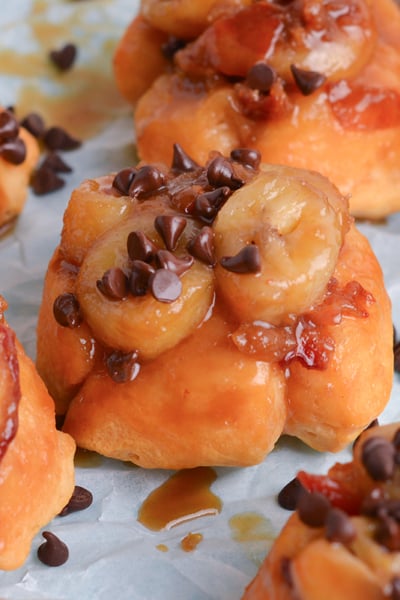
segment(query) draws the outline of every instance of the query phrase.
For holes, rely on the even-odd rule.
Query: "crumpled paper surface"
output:
[[[84,511],[56,518],[46,528],[61,538],[69,547],[70,557],[67,563],[55,569],[39,563],[36,552],[43,539],[40,533],[34,539],[30,556],[23,567],[13,572],[0,572],[0,600],[107,600],[111,597],[120,600],[239,600],[288,516],[276,503],[276,494],[301,469],[324,474],[332,463],[350,459],[350,449],[336,455],[315,453],[297,440],[284,437],[261,465],[243,469],[219,468],[211,490],[222,500],[222,511],[215,516],[202,517],[161,532],[150,531],[137,521],[138,510],[151,492],[169,478],[172,471],[149,471],[100,457],[77,466],[76,483],[91,490],[94,497],[93,505]],[[30,194],[24,211],[14,231],[0,241],[0,291],[9,303],[7,317],[29,354],[34,358],[36,320],[47,263],[59,238],[64,210],[72,190],[81,180],[134,164],[135,158],[131,112],[114,88],[111,66],[113,48],[137,9],[138,2],[133,0],[19,0],[0,12],[0,103],[5,106],[14,105],[20,118],[34,109],[45,117],[47,125],[63,125],[72,133],[86,140],[81,149],[63,155],[74,172],[65,176],[66,186],[58,192],[40,197]],[[358,226],[368,237],[381,263],[393,305],[394,324],[400,333],[400,215],[394,215],[384,224],[363,223]],[[47,52],[68,42],[76,43],[79,56],[72,71],[60,74],[48,63]],[[400,419],[400,377],[396,374],[391,401],[380,419],[382,423]],[[203,538],[195,550],[185,553],[180,542],[190,532],[201,533]]]

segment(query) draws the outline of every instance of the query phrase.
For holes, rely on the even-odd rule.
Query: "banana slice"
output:
[[[219,292],[242,322],[260,320],[276,325],[285,324],[293,314],[300,314],[322,299],[328,282],[335,268],[344,237],[349,225],[347,202],[330,182],[319,174],[282,166],[264,166],[256,178],[231,196],[220,211],[214,224],[215,238],[215,249],[217,260],[216,275]]]
[[[97,339],[108,347],[125,352],[137,351],[141,360],[151,359],[175,345],[190,334],[204,319],[213,301],[214,287],[214,276],[212,268],[188,256],[186,245],[197,231],[194,222],[188,219],[177,241],[174,226],[178,221],[178,229],[182,228],[182,217],[171,214],[155,217],[153,210],[149,209],[115,227],[105,234],[89,249],[82,263],[77,282],[77,295],[83,315]],[[165,248],[165,240],[170,244],[173,237],[173,251]],[[125,287],[122,282],[126,278]]]

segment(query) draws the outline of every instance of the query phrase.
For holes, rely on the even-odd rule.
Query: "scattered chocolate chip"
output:
[[[155,218],[154,225],[156,230],[164,241],[165,245],[168,250],[175,250],[180,237],[187,224],[187,218],[176,215],[160,215]]]
[[[230,187],[224,186],[198,195],[195,200],[192,206],[191,211],[194,217],[207,224],[211,224],[217,215],[219,210],[223,205],[231,193]]]
[[[187,249],[193,257],[210,266],[214,266],[216,261],[214,251],[214,233],[211,227],[204,226],[195,237],[188,242]]]
[[[255,244],[250,244],[241,249],[235,256],[229,257],[222,257],[220,261],[221,266],[225,269],[232,272],[244,274],[247,274],[260,272],[261,268],[261,263],[260,254],[258,248]]]
[[[400,344],[399,342],[395,345],[394,350],[394,368],[396,372],[400,373]]]
[[[58,296],[55,300],[53,306],[53,314],[58,324],[64,327],[74,328],[79,326],[82,321],[82,317],[79,303],[75,295],[71,293],[65,293]]]
[[[51,150],[73,150],[78,148],[82,145],[81,141],[73,137],[64,129],[60,127],[54,126],[47,129],[43,136],[43,141],[47,148]]]
[[[395,467],[395,462],[394,458],[395,454],[395,449],[392,443],[380,436],[374,436],[368,438],[363,444],[361,454],[361,461],[369,475],[374,481],[385,481],[391,478],[393,475]]]
[[[69,554],[69,550],[65,543],[60,540],[56,535],[48,531],[44,531],[42,534],[46,541],[40,545],[37,551],[37,554],[40,561],[48,566],[59,566],[63,564],[68,560]]]
[[[129,196],[136,198],[145,197],[146,195],[154,193],[164,185],[165,181],[165,176],[160,170],[155,167],[149,165],[145,165],[138,170],[135,175],[129,189]]]
[[[326,76],[324,74],[314,71],[301,69],[292,64],[290,67],[294,80],[301,93],[306,96],[311,94],[324,84],[326,80]]]
[[[49,51],[49,57],[52,63],[61,71],[65,71],[70,69],[73,65],[75,61],[77,54],[77,49],[75,45],[71,43],[66,43],[62,48]]]
[[[50,169],[55,172],[68,173],[72,172],[72,169],[63,159],[57,152],[51,152],[46,155],[41,165],[41,169],[42,168]]]
[[[400,525],[398,521],[394,516],[387,514],[384,508],[378,512],[378,523],[375,529],[374,539],[380,544],[392,552],[398,552],[400,549]]]
[[[88,490],[80,486],[75,486],[73,493],[69,501],[59,514],[58,516],[65,516],[71,513],[83,510],[87,508],[92,504],[93,498],[92,493]]]
[[[131,271],[129,279],[129,289],[133,296],[143,296],[147,293],[149,286],[149,281],[151,276],[155,273],[155,269],[149,264],[141,260],[134,260],[132,264]]]
[[[180,295],[182,291],[182,284],[180,279],[174,272],[164,269],[159,269],[150,277],[149,284],[149,288],[155,299],[164,303],[170,303],[176,300]]]
[[[301,483],[297,478],[293,478],[289,483],[285,485],[279,493],[277,498],[279,506],[287,510],[295,510],[297,506],[299,499],[300,495],[305,492],[305,489]]]
[[[173,146],[173,155],[172,164],[171,168],[176,171],[181,172],[188,172],[196,170],[199,166],[192,158],[187,155],[179,144],[175,143]]]
[[[137,351],[127,352],[123,352],[119,350],[115,350],[106,358],[106,366],[109,374],[112,380],[117,383],[123,383],[134,380],[140,371],[140,366],[137,361],[138,355]]]
[[[247,73],[246,78],[246,82],[249,87],[257,90],[263,93],[268,93],[270,90],[276,78],[276,74],[274,70],[267,64],[263,62],[257,62],[251,67]]]
[[[170,36],[166,43],[162,44],[161,49],[162,53],[167,60],[171,60],[177,51],[178,51],[186,46],[187,42],[174,36]]]
[[[258,150],[243,148],[237,148],[232,150],[230,154],[231,159],[244,165],[250,167],[254,169],[258,169],[261,161],[261,154]]]
[[[46,129],[44,121],[42,117],[38,113],[32,112],[27,115],[21,120],[20,124],[34,136],[35,138],[40,139],[44,134]]]
[[[19,126],[17,121],[14,115],[8,110],[3,110],[0,114],[0,144],[1,144],[10,140],[14,140],[18,136],[19,132]]]
[[[62,188],[65,184],[65,181],[60,177],[59,177],[53,169],[46,166],[41,166],[32,174],[31,181],[31,187],[33,191],[36,195],[44,195],[55,191]]]
[[[121,170],[115,175],[112,185],[123,195],[128,196],[130,187],[138,170],[133,167],[129,167]]]
[[[106,271],[101,279],[96,282],[97,287],[102,294],[111,300],[121,300],[126,297],[128,290],[128,282],[127,277],[122,269],[118,267],[112,267]]]
[[[14,165],[18,165],[23,163],[26,157],[26,146],[24,140],[18,137],[13,140],[6,141],[0,144],[0,156],[5,160],[10,163]]]
[[[162,249],[157,252],[156,259],[157,263],[160,268],[167,269],[175,273],[179,276],[188,271],[193,264],[194,260],[192,256],[187,256],[179,257],[167,250]]]
[[[317,492],[313,492],[300,494],[298,500],[297,509],[300,520],[305,524],[311,527],[322,527],[324,524],[328,513],[330,509],[330,502],[325,496]]]
[[[336,508],[332,508],[328,513],[325,520],[325,536],[327,540],[344,544],[348,543],[354,539],[356,535],[356,531],[353,523],[348,515],[343,510]]]
[[[232,165],[227,159],[221,156],[216,156],[209,164],[207,168],[207,178],[210,184],[214,187],[219,187],[226,186],[233,190],[238,189],[244,185],[244,181],[242,179],[235,176]]]
[[[154,258],[157,252],[158,248],[143,232],[139,231],[133,231],[128,235],[127,242],[127,247],[128,255],[131,260],[138,260],[146,262],[151,262]]]

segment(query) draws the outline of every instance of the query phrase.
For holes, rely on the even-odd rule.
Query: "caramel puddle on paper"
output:
[[[154,531],[167,530],[183,522],[204,516],[215,515],[221,511],[222,503],[218,497],[210,491],[210,487],[217,477],[216,471],[208,467],[201,467],[193,469],[187,469],[176,472],[165,482],[148,495],[140,507],[137,520],[146,527]]]
[[[193,532],[189,533],[181,540],[180,545],[183,551],[187,552],[191,552],[195,550],[199,544],[203,539],[203,535],[200,533],[191,533]]]

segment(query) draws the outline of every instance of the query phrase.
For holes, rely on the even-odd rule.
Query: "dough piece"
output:
[[[0,496],[0,569],[11,570],[22,566],[30,551],[32,540],[39,530],[61,511],[71,498],[74,488],[74,463],[75,443],[69,435],[56,430],[54,404],[31,361],[24,352],[14,333],[4,320],[5,301],[0,297]]]
[[[24,128],[19,126],[13,114],[0,106],[0,233],[12,225],[15,219],[21,212],[25,204],[30,176],[39,158],[39,146],[35,138]]]
[[[361,437],[355,447],[353,462],[342,464],[338,463],[330,469],[327,476],[309,475],[303,472],[297,476],[304,486],[296,511],[288,520],[254,579],[247,588],[242,600],[292,600],[297,597],[306,600],[338,600],[344,598],[368,600],[395,600],[399,597],[400,583],[400,466],[395,457],[399,455],[400,423],[370,428]]]
[[[367,241],[353,225],[346,200],[328,180],[317,173],[283,166],[259,165],[259,153],[239,148],[228,158],[213,152],[203,168],[175,145],[172,166],[143,164],[94,180],[85,181],[73,193],[65,213],[61,240],[48,267],[38,323],[37,367],[56,403],[57,413],[65,415],[64,428],[81,447],[151,468],[184,468],[202,465],[247,465],[261,462],[283,432],[299,437],[316,449],[337,451],[351,441],[382,411],[390,396],[393,373],[393,337],[390,302],[383,284],[382,271]]]
[[[400,36],[400,9],[393,0],[374,2],[363,0],[332,2],[302,0],[286,3],[232,1],[217,3],[209,8],[208,23],[199,18],[198,25],[202,32],[194,37],[190,28],[176,40],[171,13],[185,13],[185,2],[143,0],[136,25],[131,25],[118,46],[115,57],[117,86],[135,108],[134,120],[139,157],[147,162],[171,160],[171,144],[178,141],[198,162],[204,162],[210,151],[216,149],[227,155],[234,147],[251,147],[260,150],[264,161],[317,170],[329,178],[350,200],[350,210],[354,216],[379,219],[400,209]],[[170,33],[170,46],[156,42],[156,36]],[[166,66],[160,50],[161,46],[170,50],[172,57]],[[142,44],[138,25],[146,28],[145,40]],[[145,80],[140,74],[149,65]],[[131,66],[141,64],[139,72]]]

